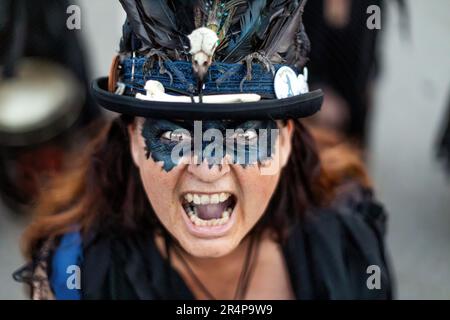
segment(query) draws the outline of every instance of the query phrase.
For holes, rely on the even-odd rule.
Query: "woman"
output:
[[[304,1],[258,3],[213,1],[206,7],[172,6],[171,2],[158,12],[157,2],[121,1],[128,15],[121,46],[121,59],[114,64],[109,79],[109,93],[105,78],[94,83],[94,94],[101,105],[124,114],[105,126],[99,136],[86,150],[84,160],[77,170],[63,177],[44,194],[38,208],[40,214],[25,234],[25,250],[32,263],[15,276],[31,283],[33,298],[87,299],[391,299],[391,282],[384,255],[383,240],[385,213],[372,198],[366,174],[357,157],[343,146],[330,147],[332,140],[321,138],[325,143],[319,155],[312,137],[298,119],[317,112],[322,101],[321,93],[302,91],[304,84],[291,67],[300,70],[306,60],[307,38],[301,23]],[[368,267],[378,269],[378,284],[370,285]],[[256,13],[260,14],[260,25],[250,33],[244,24],[251,24]],[[222,103],[225,99],[255,99],[262,101]],[[205,102],[217,99],[216,103],[193,103],[203,98]],[[189,54],[185,49],[185,41],[189,41]],[[160,12],[170,18],[164,22]],[[162,87],[173,95],[158,91]],[[276,71],[275,82],[271,71],[272,67]],[[251,59],[257,59],[266,69]],[[157,45],[165,50],[153,49]],[[243,58],[247,66],[239,63]]]

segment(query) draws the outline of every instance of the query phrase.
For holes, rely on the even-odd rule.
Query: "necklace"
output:
[[[244,299],[247,292],[251,277],[253,273],[259,250],[259,237],[251,235],[249,240],[249,244],[247,250],[242,268],[236,288],[235,293],[233,299],[238,300]],[[184,257],[180,249],[176,246],[174,246],[175,250],[175,254],[180,258],[180,260],[187,271],[198,287],[206,297],[211,300],[217,300],[212,293],[211,293],[197,276],[190,266],[188,262]]]

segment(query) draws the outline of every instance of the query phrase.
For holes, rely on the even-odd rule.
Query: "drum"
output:
[[[85,93],[83,87],[73,73],[58,64],[42,59],[25,58],[18,64],[14,78],[0,79],[0,146],[22,146],[33,145],[47,141],[53,138],[68,129],[76,120],[79,116],[85,100]]]
[[[22,58],[15,68],[14,77],[0,79],[0,196],[5,204],[9,206],[14,212],[26,212],[35,200],[44,182],[61,171],[64,166],[64,155],[74,142],[75,123],[80,116],[85,104],[85,88],[72,72],[61,65],[44,59],[32,58]]]

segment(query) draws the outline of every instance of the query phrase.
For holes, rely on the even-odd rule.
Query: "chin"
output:
[[[198,258],[219,258],[227,255],[237,248],[240,242],[239,240],[231,239],[227,237],[215,239],[201,239],[189,237],[189,239],[185,242],[180,242],[180,244],[185,251],[191,255]]]

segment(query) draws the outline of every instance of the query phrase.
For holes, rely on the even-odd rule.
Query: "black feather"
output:
[[[265,39],[261,49],[263,50],[268,58],[273,61],[280,62],[280,58],[286,54],[293,44],[297,42],[299,38],[303,36],[300,32],[302,24],[302,14],[307,1],[303,0],[298,4],[297,4],[294,11],[285,8],[285,12],[281,15],[270,29],[266,38]]]
[[[125,53],[130,51],[134,51],[132,47],[132,42],[133,32],[132,28],[130,24],[127,19],[124,24],[122,28],[122,37],[120,43],[120,51],[121,53]]]
[[[235,41],[231,40],[229,44],[227,49],[226,56],[222,61],[229,62],[235,62],[240,60],[253,51],[255,44],[254,42],[256,33],[258,32],[258,29],[261,25],[261,14],[266,5],[267,0],[253,0],[249,5],[248,9],[245,13],[241,18],[240,24],[241,30],[239,35]]]
[[[289,48],[285,59],[287,64],[293,65],[298,68],[303,68],[308,61],[308,57],[311,49],[311,44],[306,32],[303,24],[301,24],[300,29],[297,33],[295,41]]]
[[[232,62],[238,62],[253,52],[264,51],[267,57],[274,62],[285,62],[301,67],[306,61],[306,57],[309,51],[309,41],[302,25],[302,15],[306,0],[161,0],[119,0],[127,13],[127,20],[124,26],[121,44],[121,52],[136,50],[135,40],[139,39],[139,51],[145,51],[154,48],[163,50],[170,58],[188,58],[187,48],[189,43],[186,37],[195,29],[209,25],[218,33],[220,43],[215,56],[215,61]]]
[[[259,40],[263,41],[267,34],[269,28],[278,17],[284,12],[286,7],[290,5],[292,1],[290,0],[272,0],[270,5],[266,7],[262,13],[262,20],[257,35]]]
[[[153,41],[162,47],[170,49],[176,49],[180,48],[177,44],[178,32],[174,14],[165,0],[135,0],[136,5],[140,13],[145,24],[145,27],[148,33],[152,35]]]
[[[196,29],[195,21],[195,17],[197,8],[201,8],[202,6],[203,0],[187,0],[183,1],[171,0],[170,2],[175,14],[176,19],[179,33],[185,35],[189,35],[192,31]],[[204,13],[201,13],[202,18]]]
[[[154,47],[154,43],[152,40],[145,27],[146,23],[145,19],[142,16],[138,9],[138,1],[132,0],[119,0],[127,15],[127,22],[129,23],[134,34],[142,43],[143,47],[142,48],[143,50]]]
[[[178,22],[183,20],[178,19],[173,10],[170,2],[165,0],[120,0],[121,3],[127,14],[127,20],[131,27],[135,36],[141,41],[143,45],[140,51],[155,48],[163,48],[169,50],[181,50],[185,44],[185,35],[180,32]]]
[[[172,10],[167,1],[163,0],[142,0],[142,7],[144,10],[147,19],[150,19],[154,25],[159,25],[162,27],[166,28],[171,31],[176,31],[177,27],[177,24],[175,20],[175,16]]]

